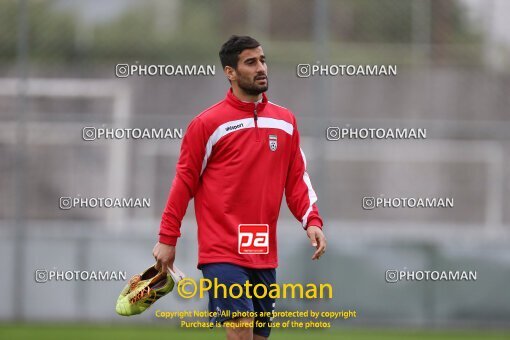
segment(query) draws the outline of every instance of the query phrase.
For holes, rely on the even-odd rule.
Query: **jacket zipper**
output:
[[[260,140],[258,125],[257,120],[258,122],[258,116],[256,107],[255,107],[253,112],[254,114],[254,119],[256,134],[256,141],[259,142]]]

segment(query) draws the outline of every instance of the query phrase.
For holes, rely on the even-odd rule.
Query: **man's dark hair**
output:
[[[238,57],[241,52],[246,49],[251,49],[260,46],[259,42],[253,38],[248,36],[242,36],[232,35],[222,46],[219,53],[221,63],[223,68],[227,66],[234,67],[232,68],[237,69],[238,61]]]

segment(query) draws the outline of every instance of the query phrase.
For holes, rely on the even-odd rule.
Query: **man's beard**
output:
[[[238,85],[246,94],[251,95],[258,95],[268,90],[268,79],[266,75],[266,84],[264,85],[257,85],[255,79],[251,82],[247,80],[243,77],[238,78]]]

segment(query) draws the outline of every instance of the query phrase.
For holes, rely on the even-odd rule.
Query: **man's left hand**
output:
[[[309,237],[311,242],[312,246],[316,247],[316,250],[312,257],[312,260],[317,260],[325,253],[326,249],[326,239],[324,234],[322,230],[317,226],[310,225],[307,229],[306,229],[308,237]]]

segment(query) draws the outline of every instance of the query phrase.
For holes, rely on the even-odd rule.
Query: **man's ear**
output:
[[[224,72],[226,76],[229,81],[233,81],[236,80],[236,73],[235,69],[230,66],[226,66],[224,69]]]

